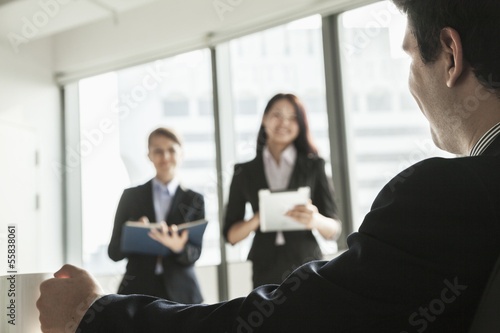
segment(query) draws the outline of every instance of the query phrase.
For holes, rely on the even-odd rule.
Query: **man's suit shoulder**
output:
[[[487,156],[480,156],[476,157],[437,158],[430,158],[412,165],[399,173],[389,181],[382,191],[389,189],[393,192],[397,190],[414,190],[415,187],[426,189],[441,190],[449,191],[455,189],[487,187],[489,182],[496,182],[500,180],[497,171],[500,166],[500,158]]]

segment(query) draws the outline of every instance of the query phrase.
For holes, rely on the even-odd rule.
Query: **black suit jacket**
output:
[[[176,302],[189,303],[199,303],[203,300],[195,274],[193,265],[201,253],[201,246],[187,243],[182,252],[166,256],[162,258],[164,270],[162,277],[163,286],[158,284],[154,273],[157,260],[157,256],[124,253],[120,250],[122,227],[125,222],[130,220],[134,221],[145,215],[151,222],[156,221],[152,190],[152,180],[142,185],[132,188],[126,189],[122,195],[116,213],[112,237],[108,249],[109,257],[116,262],[128,257],[127,269],[118,292],[122,294],[145,294],[167,298]],[[165,219],[168,225],[203,219],[205,215],[203,195],[179,186],[172,200],[169,211]]]
[[[295,269],[305,262],[322,259],[321,251],[315,238],[311,231],[284,231],[285,245],[275,246],[276,232],[261,232],[259,228],[256,232],[248,258],[253,262],[253,277],[254,287],[269,283],[281,283],[285,277]],[[265,174],[262,154],[258,154],[252,161],[235,165],[230,190],[223,231],[226,238],[230,227],[235,223],[244,219],[246,203],[250,203],[254,213],[259,211],[258,190],[269,188]],[[333,198],[333,189],[325,174],[325,163],[323,159],[318,157],[309,157],[304,154],[299,153],[296,160],[287,189],[295,189],[308,185],[311,189],[311,200],[321,214],[328,217],[336,217],[336,209]]]
[[[331,261],[308,263],[297,270],[279,286],[271,285],[257,288],[246,297],[208,306],[189,307],[165,302],[155,302],[151,297],[107,295],[89,309],[80,326],[81,332],[150,332],[333,332],[360,333],[467,332],[481,295],[500,250],[500,138],[497,138],[482,156],[449,159],[433,158],[417,163],[396,176],[381,190],[358,232],[351,234],[348,239],[349,250]]]

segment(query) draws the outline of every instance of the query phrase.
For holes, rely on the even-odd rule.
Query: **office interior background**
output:
[[[386,182],[411,164],[431,156],[449,156],[432,145],[427,123],[407,89],[409,59],[400,48],[407,21],[389,1],[343,0],[197,0],[183,1],[161,0],[60,0],[0,1],[0,155],[1,245],[7,244],[7,225],[16,224],[19,273],[56,271],[64,262],[82,266],[94,274],[107,292],[115,292],[126,262],[113,263],[106,254],[117,204],[123,189],[143,183],[154,176],[154,170],[147,158],[147,135],[158,126],[172,127],[183,133],[185,155],[181,170],[181,183],[205,195],[208,226],[205,234],[202,255],[195,267],[207,303],[244,295],[251,290],[251,267],[246,259],[252,237],[234,246],[227,245],[219,235],[234,164],[252,159],[263,109],[270,98],[278,92],[292,92],[303,100],[307,109],[312,133],[335,187],[335,196],[344,230],[338,242],[321,242],[326,260],[346,249],[346,236],[357,230],[376,195]],[[6,260],[1,260],[2,274],[7,271]]]

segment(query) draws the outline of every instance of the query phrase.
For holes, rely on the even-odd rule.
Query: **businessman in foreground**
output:
[[[37,304],[43,332],[117,333],[122,332],[146,333],[167,332],[385,332],[467,332],[489,275],[500,252],[500,63],[500,26],[497,21],[500,16],[500,1],[492,0],[393,0],[408,17],[408,25],[402,47],[411,57],[409,87],[423,114],[428,119],[434,143],[440,148],[463,157],[451,159],[433,158],[417,163],[396,176],[381,190],[358,232],[348,237],[349,250],[330,262],[315,262],[306,264],[295,271],[280,285],[268,285],[257,288],[246,297],[211,305],[183,305],[143,295],[128,296],[102,295],[98,286],[86,271],[67,265],[41,285],[41,296]]]

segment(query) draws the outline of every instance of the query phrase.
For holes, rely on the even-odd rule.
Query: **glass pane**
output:
[[[81,174],[82,180],[82,213],[83,263],[85,268],[98,275],[115,273],[119,274],[124,273],[126,261],[116,263],[110,260],[107,254],[107,247],[110,240],[116,208],[123,189],[129,186],[130,182],[126,169],[120,157],[120,140],[119,117],[117,113],[113,111],[113,102],[118,99],[117,80],[117,73],[109,73],[79,81],[80,115]],[[102,286],[110,292],[116,292],[116,286]],[[115,281],[117,286],[119,281]]]
[[[431,139],[428,124],[409,92],[407,86],[409,59],[401,47],[407,20],[388,0],[344,13],[340,17],[339,27],[341,44],[341,58],[350,168],[354,222],[354,231],[358,228],[380,189],[396,174],[412,164],[425,158],[433,156],[451,156],[436,148]]]
[[[321,16],[316,15],[234,40],[229,43],[230,55],[232,92],[234,115],[234,125],[236,162],[248,161],[254,158],[256,153],[256,139],[265,106],[271,97],[278,93],[293,93],[301,99],[307,110],[310,129],[314,140],[319,149],[319,153],[327,162],[327,174],[331,176],[330,156],[325,91],[321,23]],[[249,237],[235,246],[227,245],[227,256],[229,262],[245,261],[253,239]],[[248,204],[246,212],[248,219],[254,214]]]
[[[85,139],[92,140],[92,132],[105,118],[110,130],[98,138],[96,133],[94,139],[100,143],[94,145],[93,152],[84,158],[82,162],[83,236],[84,266],[94,273],[123,273],[123,262],[118,263],[119,268],[112,268],[114,263],[106,255],[118,201],[124,188],[145,183],[155,175],[155,170],[147,156],[147,137],[152,130],[158,127],[174,128],[184,137],[184,157],[180,170],[180,184],[204,195],[206,214],[209,224],[205,233],[202,254],[196,265],[216,265],[220,263],[217,186],[212,98],[210,50],[200,50],[80,81],[82,145]]]

